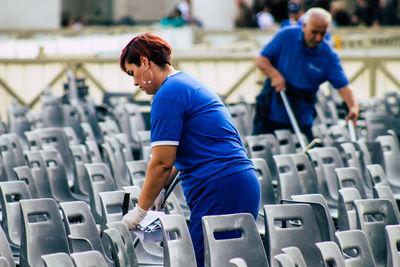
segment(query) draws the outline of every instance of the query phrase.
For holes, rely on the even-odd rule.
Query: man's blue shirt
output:
[[[187,201],[191,201],[199,190],[210,181],[252,168],[254,168],[251,162],[247,157],[235,125],[227,109],[216,94],[216,93],[184,72],[180,72],[166,78],[164,82],[155,95],[152,105],[151,114],[151,146],[164,145],[178,145],[175,166],[180,172],[180,177]]]
[[[349,84],[348,80],[341,65],[340,58],[330,45],[325,40],[315,49],[308,48],[304,45],[302,27],[286,27],[277,33],[274,37],[262,50],[260,55],[269,59],[274,67],[282,74],[286,82],[292,86],[297,95],[315,94],[319,88],[320,84],[329,81],[334,88],[339,89]],[[268,118],[277,122],[290,125],[290,121],[286,111],[282,103],[278,102],[275,94],[270,105],[270,111]],[[299,120],[301,125],[311,125],[313,122],[313,103],[309,103],[298,97],[296,104],[300,110],[300,116]]]

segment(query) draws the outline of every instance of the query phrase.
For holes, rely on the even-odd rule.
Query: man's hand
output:
[[[125,215],[123,216],[122,223],[123,223],[127,226],[128,230],[135,230],[142,219],[146,216],[147,212],[139,207],[137,204],[134,209],[129,212]]]
[[[349,112],[346,117],[346,121],[351,120],[353,121],[354,126],[356,126],[356,123],[358,118],[359,110],[358,106],[353,106],[355,107],[350,108]]]
[[[276,92],[278,93],[283,90],[285,90],[285,80],[283,76],[281,75],[279,71],[275,71],[271,77],[270,76],[271,82],[271,86],[275,88]]]

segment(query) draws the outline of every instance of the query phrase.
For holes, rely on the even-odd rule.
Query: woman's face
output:
[[[139,86],[146,94],[150,95],[154,95],[156,92],[156,90],[154,90],[153,81],[153,75],[149,69],[149,65],[142,64],[141,66],[137,66],[137,65],[133,63],[129,63],[125,62],[125,66],[126,72],[129,75],[133,77],[134,83],[135,86]]]

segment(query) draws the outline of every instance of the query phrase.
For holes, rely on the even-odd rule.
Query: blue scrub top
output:
[[[325,40],[315,49],[308,48],[304,45],[302,27],[286,27],[277,33],[271,41],[261,50],[260,55],[269,59],[274,67],[280,72],[288,83],[290,83],[297,94],[305,94],[316,93],[322,83],[329,81],[334,88],[339,89],[349,84],[348,80],[341,65],[340,58],[330,45]],[[277,97],[274,96],[271,100],[270,108],[269,119],[284,124],[290,125],[290,121],[283,104],[277,101]],[[299,123],[302,125],[311,125],[313,122],[313,115],[314,111],[312,103],[308,103],[302,99],[296,99],[296,103],[300,111]]]
[[[178,145],[176,159],[174,166],[180,171],[180,177],[187,202],[190,203],[208,182],[245,170],[254,168],[251,161],[247,157],[238,132],[227,109],[215,92],[189,75],[183,72],[179,72],[166,78],[162,85],[156,93],[152,104],[151,115],[151,145]]]

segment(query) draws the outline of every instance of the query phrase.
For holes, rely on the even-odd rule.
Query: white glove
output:
[[[165,199],[165,195],[166,191],[164,188],[162,188],[159,194],[155,200],[154,202],[154,206],[156,211],[160,211],[162,210]]]
[[[147,213],[148,212],[144,210],[137,205],[136,205],[134,209],[130,211],[125,215],[123,216],[122,223],[123,223],[127,226],[128,230],[135,230],[137,226],[144,217],[145,217]]]

